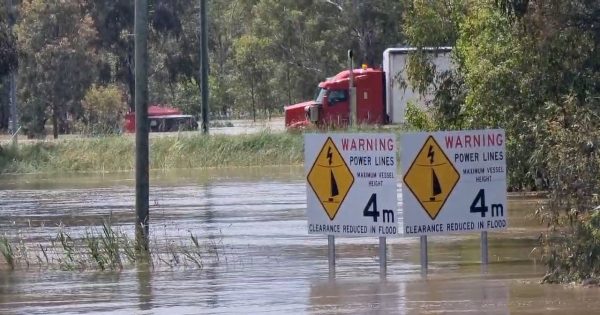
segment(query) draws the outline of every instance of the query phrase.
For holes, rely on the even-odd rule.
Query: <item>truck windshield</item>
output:
[[[327,90],[322,88],[317,88],[316,92],[315,93],[315,103],[320,104],[324,103],[323,102],[323,99]]]

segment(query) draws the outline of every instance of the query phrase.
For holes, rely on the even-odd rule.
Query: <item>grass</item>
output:
[[[150,168],[156,170],[200,168],[259,166],[286,165],[301,165],[304,161],[303,151],[304,139],[302,132],[273,132],[267,131],[244,135],[215,135],[205,136],[198,133],[183,133],[173,134],[150,138]],[[53,142],[24,143],[17,147],[5,146],[0,151],[0,174],[15,173],[99,172],[131,171],[135,167],[135,138],[117,135],[104,137],[71,139]],[[328,130],[324,132],[390,132],[398,134],[404,129],[381,128],[370,126],[361,126],[348,130]]]
[[[231,167],[244,166],[279,165],[294,165],[303,163],[303,136],[297,133],[273,133],[266,131],[260,133],[234,136],[224,135],[205,136],[196,133],[192,134],[184,133],[162,137],[150,138],[150,169],[157,169]],[[134,137],[112,136],[110,137],[73,139],[55,142],[43,142],[27,144],[21,144],[17,147],[7,146],[0,151],[0,173],[42,173],[65,172],[108,172],[132,170],[135,164],[135,142]]]
[[[150,243],[150,252],[142,254],[136,250],[137,246],[136,241],[130,237],[119,228],[112,226],[109,218],[98,227],[88,227],[83,234],[76,236],[68,232],[66,226],[60,225],[57,234],[54,238],[38,243],[29,243],[20,232],[15,237],[0,236],[0,269],[25,269],[34,267],[59,269],[64,270],[120,270],[140,264],[149,264],[154,268],[164,266],[171,268],[189,268],[202,269],[207,262],[218,262],[224,254],[225,248],[220,239],[210,239],[202,242],[190,231],[189,238],[179,240],[154,238]]]

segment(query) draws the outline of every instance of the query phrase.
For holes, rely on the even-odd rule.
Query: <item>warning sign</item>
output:
[[[406,185],[415,196],[423,208],[432,220],[436,218],[451,192],[460,178],[459,174],[444,152],[432,136],[429,136],[409,168],[404,177],[404,181]]]
[[[353,184],[354,178],[349,168],[330,137],[326,141],[312,167],[307,177],[307,181],[312,188],[330,219],[334,219],[343,201]]]
[[[403,174],[402,198],[403,216],[402,232],[406,235],[425,235],[469,232],[506,229],[508,225],[507,217],[505,139],[504,130],[488,130],[450,131],[441,132],[404,134],[401,139],[402,153],[401,157]]]
[[[398,234],[396,155],[397,148],[394,134],[306,134],[304,150],[305,154],[305,166],[307,185],[307,208],[308,230],[310,234],[344,235],[349,236],[394,236]]]

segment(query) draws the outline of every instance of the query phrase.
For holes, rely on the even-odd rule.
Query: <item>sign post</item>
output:
[[[396,139],[394,134],[305,134],[305,169],[307,176],[307,213],[309,234],[324,234],[328,236],[330,274],[335,271],[335,255],[334,236],[372,236],[379,237],[380,272],[385,275],[387,267],[386,237],[398,235],[397,206],[396,149]]]
[[[481,232],[481,262],[486,265],[488,261],[487,231],[502,230],[508,228],[506,189],[505,135],[503,130],[472,130],[462,131],[405,134],[402,138],[402,168],[404,172],[403,201],[404,235],[411,236],[442,235],[452,233],[462,233]],[[421,254],[422,265],[427,266],[426,255]],[[422,251],[427,246],[422,244]]]

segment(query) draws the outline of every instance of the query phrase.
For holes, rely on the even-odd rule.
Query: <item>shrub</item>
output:
[[[409,125],[409,127],[414,128],[421,131],[431,131],[436,129],[436,123],[432,120],[427,111],[423,110],[410,101],[407,105],[406,113],[405,118],[406,116],[406,121]]]
[[[553,113],[554,118],[540,123],[538,137],[542,140],[534,155],[535,164],[545,165],[544,171],[549,187],[548,203],[537,211],[538,216],[549,228],[542,238],[542,247],[548,272],[543,281],[550,282],[595,281],[600,280],[600,215],[598,194],[600,190],[600,124],[591,102],[588,107],[576,106],[572,97],[566,97],[564,102],[558,106],[549,103],[547,110]]]
[[[119,133],[122,125],[122,120],[124,115],[127,110],[127,106],[123,99],[123,91],[116,85],[101,86],[93,85],[87,92],[82,102],[82,106],[84,111],[84,116],[78,127],[81,133],[94,135],[101,134],[110,134]]]

